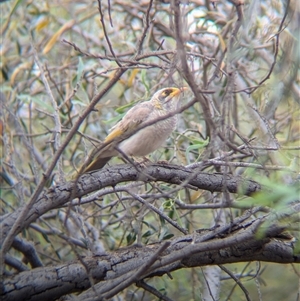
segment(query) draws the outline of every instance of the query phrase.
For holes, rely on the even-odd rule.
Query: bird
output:
[[[129,157],[143,157],[151,153],[160,147],[167,139],[174,130],[177,122],[177,115],[173,113],[178,109],[181,93],[188,88],[167,87],[156,92],[149,101],[145,101],[137,104],[131,108],[117,124],[113,127],[108,135],[103,142],[92,153],[79,172],[81,174],[97,170],[103,168],[110,159],[122,153]],[[158,118],[160,120],[155,122]]]

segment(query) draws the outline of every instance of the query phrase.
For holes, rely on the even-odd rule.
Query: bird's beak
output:
[[[187,88],[189,87],[182,87],[180,88],[181,92],[182,92],[189,89]]]
[[[174,91],[170,94],[171,98],[172,98],[178,95],[189,88],[185,87],[182,87],[180,88],[174,88]]]

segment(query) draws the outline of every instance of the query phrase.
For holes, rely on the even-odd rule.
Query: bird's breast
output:
[[[175,128],[176,124],[177,118],[178,117],[174,116],[172,117],[161,121],[147,127],[143,128],[139,131],[120,143],[119,148],[126,154],[130,156],[145,156],[159,148],[166,140]]]

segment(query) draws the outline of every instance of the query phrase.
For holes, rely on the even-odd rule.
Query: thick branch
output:
[[[231,193],[242,193],[246,195],[250,195],[260,190],[260,184],[251,180],[246,180],[242,178],[229,175],[217,174],[199,173],[195,170],[191,170],[177,165],[166,165],[154,164],[145,168],[134,166],[128,164],[126,165],[118,165],[87,174],[82,175],[76,182],[69,182],[65,184],[52,187],[45,192],[37,201],[34,207],[29,210],[28,214],[24,217],[23,224],[25,227],[50,210],[62,206],[66,203],[77,197],[79,198],[94,191],[102,189],[109,186],[115,186],[120,183],[131,181],[142,181],[146,182],[155,181],[161,181],[167,183],[180,185],[184,187],[191,184],[193,187],[214,192],[218,192],[227,191]],[[2,232],[0,243],[2,243],[9,230],[15,222],[22,209],[22,207],[3,218],[0,224]],[[24,229],[19,228],[18,234]]]
[[[171,240],[168,248],[157,259],[156,254],[164,242],[154,244],[141,247],[135,246],[121,249],[107,255],[82,258],[81,261],[72,262],[53,267],[37,268],[30,271],[25,271],[14,276],[7,277],[4,281],[3,291],[1,291],[1,300],[44,300],[54,300],[62,296],[73,292],[84,291],[91,287],[90,280],[92,276],[94,284],[92,288],[78,296],[78,300],[88,300],[96,295],[99,300],[103,294],[108,294],[111,288],[107,283],[135,274],[138,269],[151,259],[156,258],[155,262],[143,270],[141,274],[136,274],[135,282],[146,278],[163,275],[178,269],[192,267],[248,261],[264,261],[282,263],[300,263],[300,256],[295,254],[293,244],[274,239],[285,229],[274,224],[267,223],[268,227],[263,238],[259,239],[256,236],[256,231],[267,218],[259,218],[252,220],[247,220],[242,223],[235,222],[229,225],[212,230],[207,233],[196,233]],[[84,261],[84,267],[81,262]]]

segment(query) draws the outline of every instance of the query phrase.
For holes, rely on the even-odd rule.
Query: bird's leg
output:
[[[148,158],[144,156],[142,158],[134,157],[133,158],[136,164],[138,164],[142,166],[142,167],[146,167],[147,165],[151,165],[153,162]]]
[[[138,159],[138,158],[133,156],[129,156],[123,152],[120,148],[116,147],[116,148],[120,154],[122,158],[125,162],[129,163],[137,167],[137,165],[140,165],[140,167],[146,167],[147,164],[145,162],[149,163],[147,162],[153,163],[150,160],[145,157],[142,157],[142,159]]]

